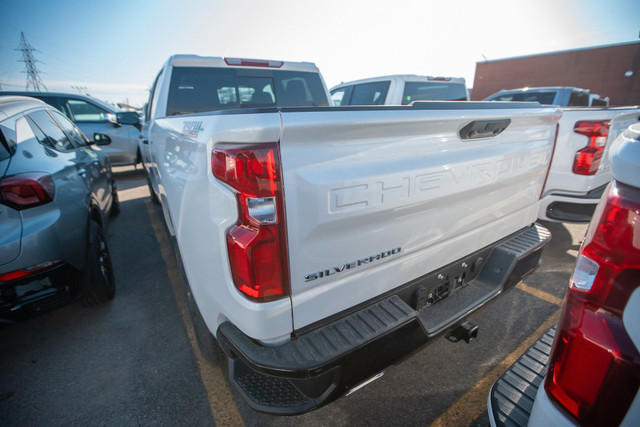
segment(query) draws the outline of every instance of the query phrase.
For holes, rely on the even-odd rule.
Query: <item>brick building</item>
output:
[[[472,94],[472,100],[480,100],[502,89],[510,89],[524,87],[553,86],[566,86],[579,87],[610,98],[610,105],[640,105],[640,41],[628,43],[565,51],[514,58],[480,62],[476,63],[476,69]]]

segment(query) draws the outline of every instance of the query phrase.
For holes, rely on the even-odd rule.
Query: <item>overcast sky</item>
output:
[[[109,101],[129,100],[133,105],[142,105],[155,75],[170,55],[178,53],[313,62],[319,67],[329,87],[345,81],[388,74],[413,74],[464,77],[472,87],[476,62],[564,50],[638,41],[640,30],[640,1],[636,0],[386,0],[178,0],[4,0],[0,33],[0,83],[4,90],[24,90],[26,79],[25,68],[19,48],[21,31],[34,48],[42,80],[49,90],[73,92],[82,91]]]

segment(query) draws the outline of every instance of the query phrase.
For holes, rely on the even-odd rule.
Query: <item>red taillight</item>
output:
[[[262,60],[252,59],[230,58],[225,58],[225,64],[232,66],[248,66],[257,67],[276,68],[280,68],[284,65],[284,61],[276,61]]]
[[[54,199],[55,191],[54,181],[50,175],[43,173],[27,173],[6,177],[0,180],[0,202],[15,209],[20,210],[49,203]]]
[[[227,233],[227,243],[231,269],[235,286],[246,295],[256,300],[263,301],[278,299],[289,295],[288,261],[279,150],[277,143],[242,145],[220,145],[214,148],[212,155],[212,172],[216,178],[232,187],[237,195],[240,214],[236,226]]]
[[[546,379],[545,386],[548,393],[583,425],[617,425],[622,421],[640,386],[640,354],[626,331],[622,318],[626,304],[634,290],[640,286],[640,191],[613,181],[607,189],[597,208],[584,240],[565,300]]]
[[[54,268],[62,264],[62,261],[50,261],[52,262],[47,262],[26,268],[12,271],[6,273],[0,274],[0,282],[7,282],[20,279],[40,273]]]
[[[610,121],[578,121],[574,127],[574,132],[589,137],[589,142],[587,146],[576,152],[573,167],[573,173],[583,175],[594,175],[597,171],[602,157],[609,132],[610,125]]]

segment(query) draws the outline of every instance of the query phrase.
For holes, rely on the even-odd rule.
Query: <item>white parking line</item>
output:
[[[447,426],[456,427],[470,425],[488,409],[486,404],[488,395],[492,386],[508,368],[552,326],[557,323],[560,315],[560,309],[558,309],[523,342],[512,352],[448,409],[439,418],[435,420],[432,426],[442,427]]]
[[[555,305],[561,306],[563,303],[563,299],[555,296],[536,288],[532,287],[528,285],[523,282],[521,282],[515,287],[534,296]]]

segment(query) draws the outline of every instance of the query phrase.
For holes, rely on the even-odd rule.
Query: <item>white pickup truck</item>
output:
[[[144,131],[147,149],[145,162],[154,194],[160,201],[170,233],[175,236],[179,260],[207,334],[198,339],[205,350],[213,334],[229,359],[229,379],[254,409],[278,415],[308,412],[366,384],[386,369],[441,335],[468,342],[478,331],[467,319],[537,268],[542,250],[551,234],[536,222],[539,200],[551,158],[560,110],[535,104],[441,102],[389,107],[328,107],[329,95],[316,67],[308,63],[212,58],[178,55],[167,60],[153,86]]]
[[[607,154],[612,141],[629,126],[638,122],[640,115],[640,107],[598,108],[574,108],[562,108],[562,117],[559,123],[558,135],[548,178],[543,191],[539,214],[539,218],[544,220],[566,222],[590,222],[596,206],[612,177]]]

